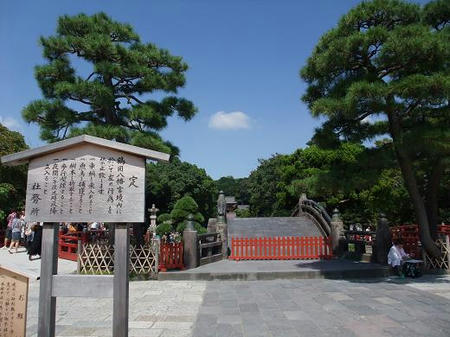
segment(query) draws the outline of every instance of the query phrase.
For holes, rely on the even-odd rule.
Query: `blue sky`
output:
[[[40,98],[41,94],[33,75],[33,66],[44,63],[38,43],[39,36],[54,35],[58,16],[68,14],[105,12],[117,21],[130,23],[144,42],[152,42],[176,55],[182,56],[189,66],[186,85],[178,94],[193,101],[200,111],[190,123],[172,117],[162,136],[179,147],[182,159],[205,169],[214,179],[229,175],[244,177],[257,167],[259,158],[267,158],[276,153],[289,153],[305,145],[321,121],[312,118],[300,98],[306,87],[298,74],[321,35],[334,26],[340,17],[360,1],[352,0],[277,1],[247,0],[209,1],[205,0],[179,1],[135,0],[131,1],[55,0],[24,1],[2,0],[0,4],[0,71],[3,79],[0,83],[0,122],[25,134],[27,143],[33,147],[44,144],[39,138],[37,126],[25,124],[21,117],[21,109],[32,100]]]

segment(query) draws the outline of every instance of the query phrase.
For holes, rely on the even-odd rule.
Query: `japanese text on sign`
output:
[[[144,160],[135,156],[125,154],[91,145],[85,145],[78,148],[57,152],[31,161],[28,174],[28,180],[26,206],[26,216],[29,221],[42,221],[51,222],[68,221],[139,222],[143,222],[144,206]]]
[[[11,337],[20,337],[25,336],[28,287],[28,278],[4,268],[0,266],[0,336]]]

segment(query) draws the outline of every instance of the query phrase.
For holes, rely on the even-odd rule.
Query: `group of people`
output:
[[[8,249],[9,253],[13,254],[18,252],[19,245],[22,244],[26,249],[30,260],[32,260],[34,256],[41,256],[41,246],[42,228],[41,224],[34,222],[26,222],[24,211],[12,211],[8,216],[3,249]]]
[[[7,217],[7,224],[5,234],[3,249],[7,249],[10,254],[18,253],[19,249],[19,245],[25,247],[31,261],[41,254],[42,230],[42,223],[32,222],[27,222],[26,220],[24,211],[12,211]],[[64,232],[90,231],[94,232],[103,232],[105,228],[104,224],[99,222],[94,222],[90,223],[60,223],[60,229]]]

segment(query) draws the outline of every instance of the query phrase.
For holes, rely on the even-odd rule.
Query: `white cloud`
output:
[[[6,117],[0,116],[0,122],[1,124],[9,129],[18,131],[22,130],[22,127],[21,122],[11,117]]]
[[[227,113],[220,111],[211,116],[209,123],[209,127],[215,129],[225,130],[250,129],[250,119],[245,113],[238,111]]]

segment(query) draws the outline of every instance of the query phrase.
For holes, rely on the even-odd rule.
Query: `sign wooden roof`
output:
[[[8,155],[1,157],[1,163],[12,166],[28,163],[31,159],[79,145],[86,143],[88,144],[92,144],[141,157],[161,161],[169,161],[170,155],[168,154],[119,142],[107,140],[102,138],[86,135],[83,135],[71,138],[39,147]]]

